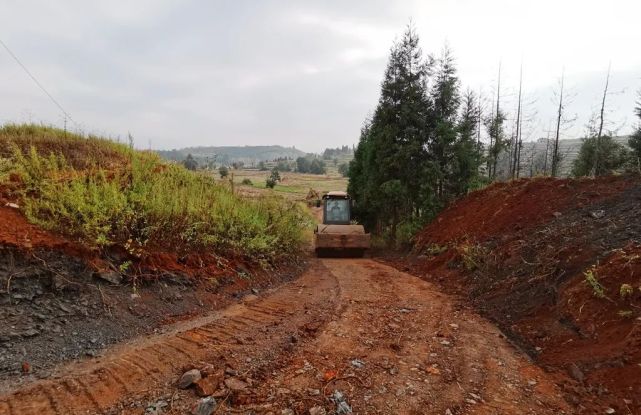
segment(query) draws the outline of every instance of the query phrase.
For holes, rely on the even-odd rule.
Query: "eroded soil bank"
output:
[[[454,294],[497,324],[506,335],[554,378],[576,413],[641,413],[641,279],[641,184],[638,177],[610,177],[594,180],[571,180],[539,179],[497,184],[454,203],[420,234],[413,254],[386,259],[397,267],[436,284],[445,292]]]

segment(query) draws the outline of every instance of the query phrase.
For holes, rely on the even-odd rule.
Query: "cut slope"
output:
[[[474,193],[452,205],[418,235],[416,245],[417,255],[410,259],[412,269],[425,278],[436,281],[448,290],[458,292],[499,325],[510,338],[526,350],[540,364],[554,373],[580,413],[602,413],[610,407],[620,413],[636,413],[641,410],[641,400],[637,397],[641,391],[641,312],[641,211],[641,184],[636,177],[609,177],[595,180],[571,180],[537,179],[498,184]]]

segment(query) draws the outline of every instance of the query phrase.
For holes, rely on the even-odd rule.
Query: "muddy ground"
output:
[[[196,281],[188,276],[170,272],[159,273],[156,280],[114,284],[100,277],[86,261],[57,251],[38,249],[27,251],[13,247],[0,247],[0,319],[3,323],[0,327],[0,391],[5,391],[18,385],[51,376],[52,370],[62,362],[95,358],[102,355],[107,347],[136,336],[162,332],[169,323],[196,317],[225,307],[251,292],[258,293],[267,288],[278,285],[299,275],[305,267],[304,263],[292,264],[285,270],[271,273],[259,272],[253,274],[245,267],[229,271],[227,275],[213,281]]]
[[[194,320],[175,324],[162,334],[147,336],[116,346],[100,357],[59,367],[50,379],[33,381],[0,397],[0,414],[72,414],[79,413],[130,414],[240,413],[249,414],[328,414],[332,413],[391,414],[551,414],[572,413],[555,384],[523,354],[516,350],[493,325],[424,281],[368,259],[315,259],[306,274],[280,288],[245,298],[237,304]],[[180,389],[178,383],[182,374],[193,369],[203,378]],[[213,395],[216,405],[209,399],[197,395]]]

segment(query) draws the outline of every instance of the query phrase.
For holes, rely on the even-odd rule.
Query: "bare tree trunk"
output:
[[[591,176],[594,177],[597,175],[598,166],[599,162],[600,150],[601,139],[603,130],[604,122],[604,117],[605,103],[608,89],[609,85],[609,81],[611,68],[611,62],[608,67],[605,86],[602,99],[602,103],[600,111],[600,120],[598,133],[596,138],[595,149],[594,162],[591,171]]]
[[[476,174],[478,174],[478,168],[480,167],[481,155],[481,134],[482,112],[481,91],[479,87],[478,105],[478,109],[477,142],[477,170]]]
[[[548,165],[549,153],[550,136],[551,126],[551,121],[548,127],[546,139],[545,159],[544,160],[544,176],[547,176]]]
[[[515,145],[513,163],[512,178],[518,178],[519,174],[520,154],[520,141],[521,125],[522,93],[522,65],[521,63],[520,73],[520,77],[518,98],[517,113],[516,128]]]
[[[498,134],[498,130],[495,132],[497,135],[494,140],[494,148],[492,152],[493,164],[492,175],[491,179],[494,179],[496,175],[496,171],[498,159],[498,153],[496,150],[499,144],[498,139],[500,138]],[[498,120],[500,113],[500,95],[501,73],[501,62],[499,62],[498,75],[497,90],[496,113],[495,115],[496,119],[496,124],[498,127]]]
[[[564,77],[564,70],[563,70],[561,79],[560,88],[560,93],[558,110],[556,131],[552,157],[552,169],[551,176],[556,177],[558,173],[559,155],[559,144],[560,130],[563,113],[563,99]]]

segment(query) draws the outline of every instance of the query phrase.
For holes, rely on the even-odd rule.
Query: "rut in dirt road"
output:
[[[222,312],[187,324],[166,335],[149,338],[116,348],[102,359],[63,367],[61,378],[36,382],[0,398],[0,414],[143,414],[148,402],[163,397],[172,403],[165,413],[187,413],[197,399],[191,390],[177,390],[174,383],[185,368],[202,362],[241,373],[250,387],[242,391],[229,391],[221,405],[229,409],[278,414],[285,408],[303,414],[313,407],[336,410],[329,397],[336,389],[344,394],[355,413],[415,414],[424,413],[510,413],[553,414],[569,412],[559,393],[542,372],[506,342],[495,327],[471,312],[460,308],[426,282],[370,260],[335,260],[318,261],[299,279],[258,300],[233,306]]]

